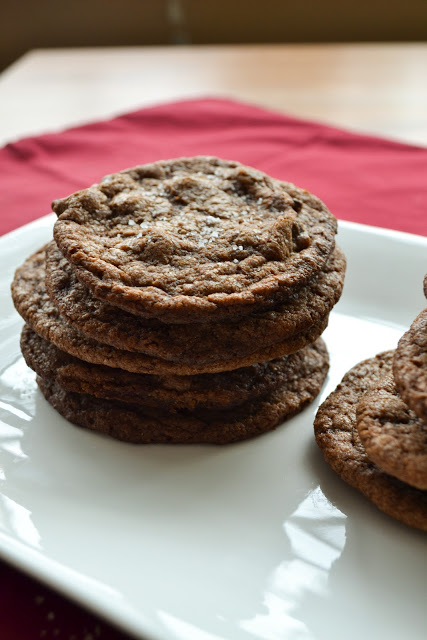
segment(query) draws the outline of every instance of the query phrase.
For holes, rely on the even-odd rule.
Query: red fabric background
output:
[[[354,134],[334,128],[281,115],[253,106],[220,99],[205,99],[180,102],[136,111],[105,122],[94,123],[59,133],[28,138],[8,145],[0,150],[0,233],[4,233],[49,212],[51,201],[98,181],[105,174],[146,162],[185,155],[208,154],[238,160],[309,189],[322,198],[338,218],[425,235],[427,228],[427,149],[367,136]]]
[[[51,200],[98,181],[105,174],[146,162],[185,155],[208,154],[238,160],[309,189],[324,200],[337,218],[425,235],[427,230],[427,149],[367,136],[354,134],[334,128],[281,115],[256,107],[226,100],[204,99],[164,105],[138,111],[104,122],[98,122],[59,133],[28,138],[8,145],[0,150],[0,233],[5,233],[49,212]],[[127,637],[41,585],[0,562],[0,635],[3,640],[26,640],[60,638],[80,640],[120,640]]]

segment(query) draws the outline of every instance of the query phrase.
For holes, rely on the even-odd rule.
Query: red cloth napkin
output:
[[[285,116],[253,106],[222,99],[203,99],[178,102],[141,110],[106,121],[94,123],[59,133],[32,137],[8,145],[0,150],[0,234],[11,230],[49,212],[51,201],[96,182],[105,174],[147,162],[186,155],[207,154],[237,160],[308,189],[320,197],[338,218],[420,234],[427,234],[427,149],[403,144],[369,136],[354,134],[334,128]]]
[[[203,99],[174,103],[141,110],[104,122],[98,122],[59,133],[32,137],[8,145],[0,150],[0,233],[5,233],[49,212],[51,201],[98,181],[105,174],[150,161],[187,155],[206,154],[237,160],[304,187],[321,197],[338,218],[420,234],[427,232],[427,149],[344,131],[338,129],[277,114],[257,107],[222,99]],[[60,638],[80,640],[120,640],[128,637],[38,583],[0,562],[0,624],[2,640],[26,640]]]

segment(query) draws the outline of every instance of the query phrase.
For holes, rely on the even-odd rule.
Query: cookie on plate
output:
[[[144,319],[98,299],[77,279],[70,264],[62,255],[53,241],[48,246],[46,254],[46,287],[53,302],[65,319],[83,333],[97,340],[101,335],[103,342],[121,349],[139,351],[154,357],[195,366],[244,357],[265,348],[269,348],[309,329],[314,325],[324,320],[341,296],[345,271],[345,258],[338,248],[334,251],[323,270],[305,286],[301,288],[275,309],[246,316],[235,321],[172,325],[153,319]]]
[[[313,400],[319,392],[327,372],[327,362],[323,359],[323,365],[316,367],[310,372],[306,369],[305,376],[296,371],[274,392],[245,402],[236,407],[224,409],[200,408],[191,411],[185,410],[169,411],[165,408],[145,406],[98,398],[91,395],[66,391],[53,380],[38,377],[37,381],[41,390],[48,401],[58,412],[71,422],[82,427],[100,432],[120,440],[142,444],[156,443],[207,444],[226,444],[243,440],[257,436],[272,430],[282,422],[297,414]]]
[[[409,330],[400,338],[393,362],[393,373],[397,389],[405,402],[423,421],[427,423],[427,307],[416,317]]]
[[[307,330],[279,343],[262,348],[242,357],[236,357],[231,350],[229,359],[217,360],[206,364],[175,362],[137,352],[116,348],[89,337],[79,331],[62,317],[48,295],[45,285],[45,247],[28,258],[22,266],[17,269],[12,285],[12,296],[16,308],[25,321],[36,333],[67,353],[85,361],[122,369],[136,373],[187,375],[227,371],[274,359],[293,353],[317,340],[327,326],[329,314]]]
[[[334,248],[337,225],[335,218],[317,197],[291,184],[274,179],[261,172],[234,162],[211,157],[196,157],[162,161],[133,168],[104,178],[101,183],[54,202],[53,209],[59,216],[54,228],[54,238],[62,253],[71,264],[77,277],[96,297],[137,315],[178,324],[237,318],[260,310],[271,308],[306,284],[322,270]]]
[[[371,385],[378,383],[383,377],[391,375],[394,351],[389,351],[359,363],[346,374],[334,392],[331,393],[318,410],[314,424],[314,430],[317,443],[328,463],[342,479],[360,491],[382,511],[410,526],[427,531],[427,492],[415,488],[382,471],[368,456],[359,437],[356,421],[356,409],[359,402]]]
[[[392,377],[388,376],[371,386],[369,390],[359,401],[357,407],[357,429],[362,443],[370,459],[381,469],[408,484],[422,490],[427,490],[427,423],[423,422],[403,401],[397,391]]]
[[[27,363],[40,377],[54,382],[64,390],[92,395],[97,397],[136,405],[166,407],[171,411],[182,409],[210,408],[223,409],[235,407],[251,400],[268,395],[279,389],[287,389],[296,393],[299,385],[302,394],[309,379],[313,395],[320,388],[328,370],[328,355],[325,344],[321,339],[295,354],[275,360],[228,372],[187,376],[163,376],[131,373],[123,370],[85,362],[60,350],[56,346],[37,335],[27,324],[21,333],[21,350]]]

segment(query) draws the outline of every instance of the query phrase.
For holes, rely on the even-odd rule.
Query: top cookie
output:
[[[427,490],[427,424],[418,418],[401,399],[398,393],[392,376],[387,376],[372,385],[368,392],[361,397],[356,409],[356,416],[357,428],[360,438],[369,458],[381,469],[408,484],[422,490]]]
[[[427,308],[425,308],[413,322],[410,329],[400,338],[393,362],[393,374],[395,379],[396,387],[403,399],[414,412],[427,423]]]
[[[143,317],[156,317],[165,322],[188,323],[239,317],[260,309],[270,308],[305,284],[323,268],[334,246],[336,219],[319,199],[304,190],[272,178],[261,172],[234,162],[211,157],[197,157],[164,161],[133,168],[104,178],[101,183],[54,202],[52,206],[58,217],[54,230],[54,237],[63,254],[72,264],[77,277],[99,298]]]

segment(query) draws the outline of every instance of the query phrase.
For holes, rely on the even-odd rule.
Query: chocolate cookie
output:
[[[53,242],[48,246],[46,262],[46,285],[50,296],[62,315],[80,331],[95,339],[102,335],[103,342],[121,349],[139,351],[155,357],[187,364],[206,364],[223,359],[240,358],[287,339],[307,329],[326,317],[341,295],[345,270],[345,258],[340,250],[336,249],[322,272],[274,310],[256,313],[234,321],[176,325],[167,324],[154,319],[143,319],[95,298],[87,288],[77,280],[70,265]]]
[[[238,163],[210,157],[173,159],[141,166],[106,177],[101,183],[54,202],[52,207],[59,217],[54,228],[54,237],[62,253],[72,264],[78,279],[88,287],[96,297],[138,315],[158,318],[165,322],[188,323],[237,317],[272,307],[304,285],[323,269],[334,246],[336,219],[318,198],[304,190],[272,178],[261,172]]]
[[[419,489],[427,490],[427,424],[422,422],[408,407],[402,400],[398,394],[392,377],[388,376],[372,386],[366,394],[359,401],[356,412],[358,433],[368,456],[382,470]]]
[[[423,421],[427,422],[427,307],[416,318],[407,332],[403,335],[398,344],[393,363],[393,373],[397,389],[405,402]]]
[[[392,367],[393,352],[386,352],[358,364],[349,371],[335,390],[320,407],[315,418],[314,429],[317,443],[328,463],[341,478],[360,491],[380,509],[389,515],[413,527],[427,531],[427,492],[416,489],[387,474],[370,460],[360,440],[356,425],[356,408],[359,401],[372,385],[391,373]]]
[[[27,324],[21,333],[21,350],[28,365],[41,377],[53,381],[66,391],[89,394],[102,398],[140,405],[168,407],[169,411],[176,409],[193,409],[200,407],[220,409],[234,407],[259,397],[267,395],[280,388],[296,389],[300,379],[310,380],[313,389],[321,386],[328,370],[328,354],[324,343],[320,338],[315,344],[304,349],[295,354],[276,360],[229,372],[188,376],[159,376],[147,374],[137,374],[105,366],[87,363],[62,351],[36,334]]]
[[[235,357],[232,353],[229,359],[199,364],[173,362],[139,353],[116,348],[88,337],[76,329],[61,316],[47,294],[45,283],[45,248],[32,255],[16,272],[12,285],[12,297],[16,308],[27,324],[42,337],[56,345],[59,349],[88,362],[105,365],[137,373],[147,373],[165,375],[190,375],[202,373],[213,373],[232,370],[281,357],[293,353],[317,340],[327,326],[328,316],[308,330],[277,344],[261,349],[243,357]]]
[[[100,432],[124,441],[143,444],[153,443],[212,444],[226,444],[254,437],[273,429],[281,423],[298,413],[313,400],[320,390],[327,368],[323,367],[321,371],[317,369],[307,376],[291,376],[281,388],[270,394],[225,410],[199,408],[193,411],[178,410],[173,413],[157,408],[101,399],[85,394],[67,392],[54,382],[38,377],[38,384],[44,395],[54,408],[69,421],[82,427]]]

